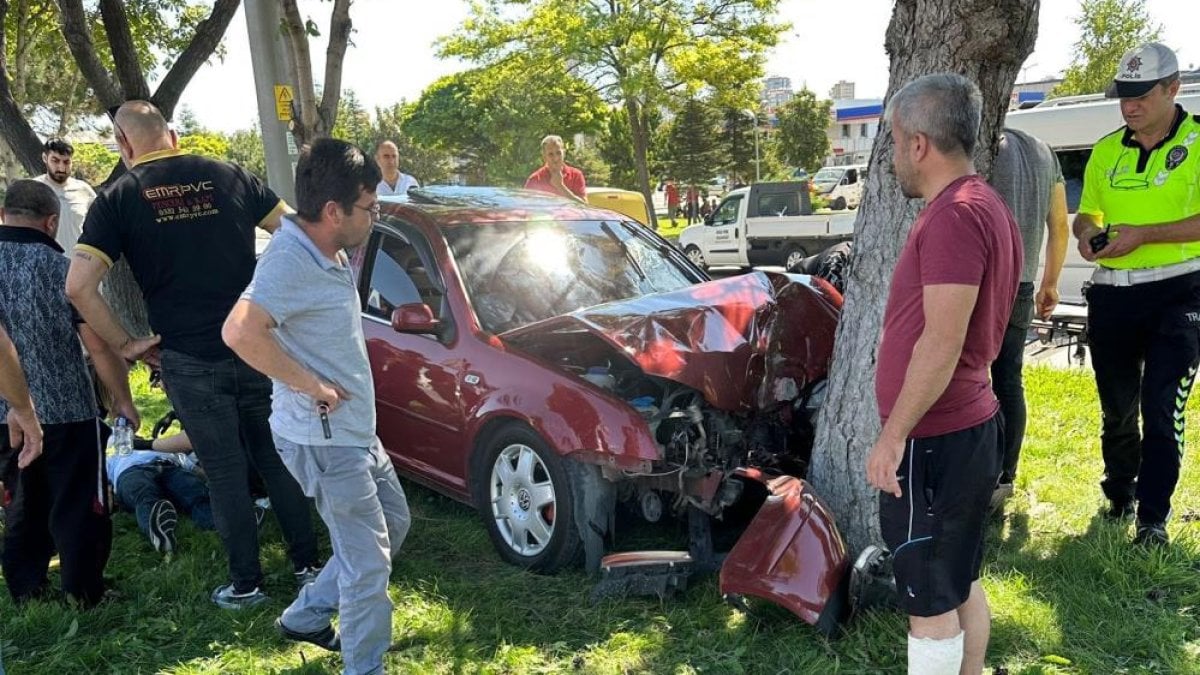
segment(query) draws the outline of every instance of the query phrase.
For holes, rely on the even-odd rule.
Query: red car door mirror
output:
[[[396,307],[391,316],[391,326],[396,332],[414,334],[434,334],[439,330],[440,322],[433,317],[433,313],[429,306],[421,303],[410,303]]]

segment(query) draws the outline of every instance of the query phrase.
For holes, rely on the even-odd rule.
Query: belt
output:
[[[1200,271],[1200,258],[1194,258],[1183,262],[1154,268],[1132,269],[1115,269],[1099,267],[1094,271],[1091,280],[1094,285],[1130,286],[1160,281]]]

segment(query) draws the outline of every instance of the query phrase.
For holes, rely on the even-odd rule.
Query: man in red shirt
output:
[[[1000,349],[1022,271],[1023,250],[1016,223],[1002,199],[974,170],[972,158],[980,121],[981,97],[975,84],[958,74],[939,74],[920,77],[897,92],[888,105],[896,177],[905,196],[926,202],[904,245],[892,279],[878,357],[876,392],[883,428],[866,461],[867,479],[880,491],[880,521],[883,538],[893,553],[893,566],[902,607],[909,616],[909,673],[981,673],[990,630],[990,612],[979,578],[988,505],[1002,468],[1002,426],[998,402],[989,383],[989,368]]]
[[[665,188],[665,193],[668,210],[668,218],[673,220],[676,216],[679,208],[679,192],[678,188],[673,181],[667,181]]]
[[[541,141],[541,153],[544,165],[530,175],[525,184],[526,189],[538,190],[555,194],[586,204],[586,183],[583,173],[578,169],[565,164],[565,149],[563,139],[556,135],[548,135]]]

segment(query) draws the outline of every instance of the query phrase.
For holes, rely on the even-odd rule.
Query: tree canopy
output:
[[[819,169],[828,153],[830,144],[827,133],[833,103],[828,100],[818,100],[815,94],[807,89],[802,89],[789,101],[778,109],[779,128],[777,134],[777,151],[779,158],[792,167],[805,169],[812,174]]]
[[[1053,96],[1061,96],[1104,92],[1117,70],[1118,61],[1124,52],[1144,42],[1158,40],[1162,27],[1152,22],[1146,8],[1146,0],[1082,0],[1079,15],[1074,21],[1079,30],[1079,37],[1074,46],[1074,57],[1064,76],[1063,81],[1053,91]]]

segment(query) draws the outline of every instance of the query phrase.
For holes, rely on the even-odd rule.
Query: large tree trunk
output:
[[[648,167],[649,133],[643,113],[643,108],[636,99],[628,95],[625,99],[625,104],[628,115],[634,151],[634,162],[637,175],[638,185],[646,201],[649,213],[651,229],[657,230],[657,218],[653,204],[653,192]]]
[[[843,315],[838,329],[826,403],[820,414],[810,478],[837,517],[840,528],[852,552],[880,539],[878,527],[878,494],[865,480],[865,459],[881,428],[874,392],[876,356],[890,280],[900,250],[921,203],[903,198],[892,168],[893,146],[887,122],[883,121],[872,152],[863,202],[856,219],[854,252]],[[978,84],[983,95],[983,114],[975,160],[977,169],[985,175],[989,170],[1015,78],[1023,61],[1031,53],[1036,36],[1039,0],[897,0],[885,43],[891,60],[887,101],[902,85],[923,74],[946,71],[964,74]]]

